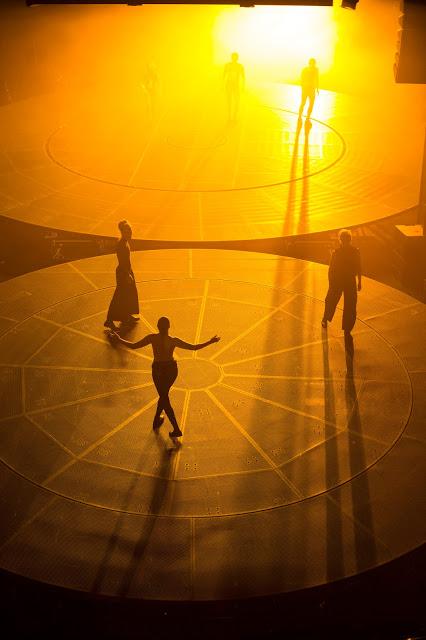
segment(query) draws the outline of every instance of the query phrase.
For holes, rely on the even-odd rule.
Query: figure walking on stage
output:
[[[333,251],[328,273],[329,279],[329,286],[325,302],[325,306],[324,315],[321,323],[323,328],[327,328],[327,323],[333,319],[336,307],[343,292],[344,300],[342,327],[347,337],[355,324],[356,316],[357,290],[361,292],[361,267],[360,254],[358,249],[351,245],[352,237],[350,230],[343,229],[339,233],[340,247]]]
[[[312,57],[309,61],[308,66],[303,69],[301,75],[301,85],[302,93],[301,102],[299,110],[299,118],[302,117],[304,108],[307,100],[309,100],[309,103],[307,113],[307,119],[309,120],[312,112],[316,96],[319,94],[319,81],[318,68],[316,65],[316,60]]]
[[[118,261],[118,265],[116,269],[116,288],[108,310],[107,317],[104,326],[115,330],[117,328],[113,321],[119,321],[126,323],[137,322],[139,311],[138,294],[130,259],[130,247],[129,243],[132,236],[132,230],[130,225],[125,219],[118,224],[121,236],[117,243],[116,252]]]
[[[231,55],[231,60],[225,65],[223,79],[225,89],[227,94],[228,116],[228,121],[232,123],[236,122],[239,110],[240,94],[241,90],[243,90],[245,85],[245,75],[244,66],[238,62],[239,57],[238,53],[234,52]]]
[[[109,334],[112,342],[118,342],[132,349],[137,349],[148,345],[152,346],[154,358],[152,365],[152,377],[159,396],[157,407],[153,422],[153,429],[157,430],[165,420],[161,413],[165,412],[173,427],[173,431],[168,434],[172,438],[181,437],[182,433],[178,425],[169,397],[169,392],[178,375],[178,366],[173,357],[174,348],[178,347],[187,350],[200,350],[220,340],[219,336],[214,336],[209,340],[203,343],[194,344],[188,343],[176,337],[169,336],[170,320],[166,317],[162,317],[157,321],[158,333],[147,335],[136,343],[125,340],[113,331]]]

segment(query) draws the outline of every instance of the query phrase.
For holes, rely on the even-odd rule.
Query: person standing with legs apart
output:
[[[187,350],[197,350],[202,349],[220,340],[219,336],[214,336],[206,342],[196,344],[188,343],[176,337],[169,336],[170,320],[166,317],[161,317],[157,322],[158,334],[149,334],[137,342],[131,342],[123,339],[113,331],[109,334],[111,342],[118,342],[132,349],[137,349],[152,344],[154,359],[152,365],[152,377],[159,396],[156,413],[153,422],[153,429],[157,430],[162,424],[164,420],[162,414],[164,410],[173,427],[173,431],[169,433],[171,438],[180,437],[182,433],[178,425],[169,397],[169,392],[178,375],[178,366],[173,357],[174,348],[178,347]]]
[[[132,230],[130,225],[125,219],[118,224],[121,235],[121,239],[117,243],[116,253],[118,261],[118,265],[116,269],[116,288],[108,310],[107,317],[104,326],[115,330],[117,328],[113,321],[119,321],[126,323],[136,322],[140,319],[136,316],[139,312],[138,294],[130,259],[130,247],[129,243],[132,236]]]
[[[318,68],[316,65],[316,60],[312,57],[309,61],[308,66],[303,69],[301,75],[301,83],[302,93],[301,102],[299,110],[299,119],[302,118],[304,108],[307,100],[309,100],[309,103],[307,113],[307,119],[309,120],[312,112],[316,96],[319,94],[319,81]]]
[[[339,232],[340,247],[335,250],[332,255],[328,273],[329,279],[329,286],[325,301],[325,306],[324,315],[321,323],[323,328],[327,328],[327,322],[331,321],[334,315],[336,307],[343,292],[344,300],[342,327],[346,335],[350,334],[356,319],[357,290],[361,292],[361,267],[360,254],[358,249],[352,246],[352,233],[348,230],[344,229]]]

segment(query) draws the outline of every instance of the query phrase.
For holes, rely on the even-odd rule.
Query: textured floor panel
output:
[[[422,498],[424,483],[424,399],[423,306],[408,297],[367,279],[360,294],[359,317],[353,333],[355,353],[350,359],[340,330],[341,308],[326,334],[320,329],[327,268],[286,258],[225,251],[175,250],[133,254],[141,305],[141,322],[125,334],[132,341],[153,330],[160,315],[169,314],[173,333],[190,342],[203,341],[218,332],[222,340],[200,352],[176,351],[179,374],[170,397],[183,432],[181,447],[169,439],[167,421],[156,434],[151,428],[156,402],[149,349],[134,351],[111,347],[103,331],[103,310],[113,292],[114,257],[104,256],[37,272],[0,285],[0,295],[18,320],[2,337],[2,410],[0,430],[2,540],[0,566],[29,577],[77,589],[118,596],[179,600],[259,596],[333,581],[373,567],[419,545],[425,537]]]
[[[135,238],[163,240],[210,241],[281,237],[348,226],[395,214],[417,204],[421,167],[423,126],[413,107],[412,90],[402,94],[393,84],[382,88],[388,104],[385,112],[366,96],[321,90],[310,123],[298,122],[299,87],[277,83],[248,86],[241,104],[241,113],[235,125],[227,123],[224,99],[215,86],[203,86],[202,96],[194,87],[185,104],[162,104],[152,123],[146,120],[137,101],[114,101],[97,86],[76,94],[42,96],[2,107],[1,129],[4,155],[8,160],[0,177],[0,213],[21,221],[72,231],[115,236],[117,222],[125,217],[131,220]],[[47,120],[44,113],[56,114]]]

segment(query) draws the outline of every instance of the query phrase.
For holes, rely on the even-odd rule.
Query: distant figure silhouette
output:
[[[121,233],[121,238],[117,243],[116,252],[118,261],[118,265],[116,269],[116,288],[108,310],[107,318],[103,326],[113,329],[117,329],[113,321],[120,321],[124,323],[136,322],[140,319],[134,316],[139,313],[138,295],[133,271],[131,267],[129,242],[132,236],[132,230],[130,225],[125,219],[117,225]]]
[[[308,66],[303,69],[301,75],[301,85],[302,93],[301,102],[299,110],[299,118],[302,117],[304,108],[307,100],[309,100],[309,104],[307,114],[307,118],[310,118],[313,108],[316,96],[319,92],[319,83],[318,68],[316,65],[316,60],[312,57],[309,61]]]
[[[149,119],[152,120],[156,109],[156,104],[158,96],[160,81],[157,69],[154,63],[151,61],[145,65],[141,86],[146,96],[147,102]]]
[[[355,323],[356,317],[357,291],[361,291],[361,263],[359,250],[351,245],[352,236],[349,230],[344,229],[339,232],[340,247],[333,251],[328,273],[329,279],[329,287],[325,301],[325,309],[322,324],[323,328],[327,328],[327,322],[331,321],[334,315],[336,307],[343,292],[344,298],[344,303],[342,323],[342,328],[346,335],[350,333]],[[358,286],[356,283],[356,276],[358,281]]]
[[[197,344],[188,343],[176,337],[169,336],[170,320],[166,317],[162,317],[157,321],[158,333],[147,335],[136,343],[125,340],[113,331],[109,334],[112,342],[118,342],[132,349],[136,349],[152,344],[154,359],[152,365],[152,377],[159,396],[156,413],[153,422],[153,430],[159,429],[164,420],[162,414],[164,410],[173,427],[173,431],[169,433],[171,438],[182,436],[169,397],[169,391],[176,379],[178,374],[177,362],[173,359],[173,352],[176,347],[188,350],[199,350],[220,340],[219,336],[214,336],[206,342]]]
[[[240,97],[240,91],[244,88],[245,82],[245,74],[243,65],[238,62],[239,57],[238,53],[235,52],[231,54],[231,61],[226,64],[224,68],[224,73],[223,77],[224,85],[227,94],[228,114],[228,118],[229,122],[235,122],[238,114]]]

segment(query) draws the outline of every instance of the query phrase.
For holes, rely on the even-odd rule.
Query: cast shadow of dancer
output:
[[[131,586],[135,572],[139,566],[156,525],[157,517],[161,512],[168,488],[169,481],[172,474],[173,460],[180,447],[177,441],[173,448],[168,448],[156,430],[155,435],[155,444],[159,450],[159,458],[156,476],[153,482],[153,490],[145,512],[151,517],[143,519],[146,525],[137,542],[130,539],[126,526],[126,516],[138,494],[141,478],[139,474],[135,473],[129,485],[122,503],[119,516],[110,537],[92,585],[91,592],[96,594],[101,593],[110,578],[109,571],[114,553],[126,553],[139,563],[130,562],[131,569],[127,570],[120,583],[119,596],[126,596]],[[150,453],[146,451],[141,454],[139,463],[134,471],[140,471],[143,467],[143,462]]]
[[[330,425],[336,424],[336,407],[333,376],[330,369],[328,337],[327,332],[323,332],[322,341],[324,392],[325,448],[324,470],[326,489],[332,489],[339,481],[339,463],[337,443],[335,436],[335,428]],[[327,545],[326,558],[327,582],[332,582],[344,576],[343,524],[339,496],[332,500],[329,498],[326,503],[326,534]]]
[[[239,54],[234,51],[231,55],[231,60],[224,66],[223,82],[227,96],[228,116],[228,123],[233,124],[236,122],[239,110],[240,94],[245,85],[245,75],[244,66],[238,62]]]
[[[169,397],[169,392],[178,375],[178,366],[173,357],[173,352],[176,347],[188,350],[200,350],[220,340],[219,336],[214,336],[206,342],[196,344],[188,343],[176,337],[169,336],[170,320],[162,316],[157,322],[158,333],[147,335],[139,341],[131,342],[120,337],[115,331],[111,331],[109,337],[112,343],[118,342],[132,349],[137,349],[148,345],[152,346],[154,357],[152,365],[152,377],[159,396],[157,407],[153,422],[153,429],[157,430],[162,424],[165,418],[161,415],[164,411],[173,427],[173,431],[169,433],[171,438],[181,437],[182,433],[178,425]]]
[[[363,571],[377,565],[377,547],[374,529],[374,521],[371,505],[368,474],[365,473],[367,462],[364,442],[362,436],[362,424],[358,396],[353,376],[354,352],[353,336],[345,333],[345,355],[346,361],[345,398],[347,421],[350,475],[352,479],[350,483],[356,567],[358,571]],[[326,519],[327,525],[327,581],[331,582],[344,576],[344,545],[342,509],[342,496],[340,490],[332,490],[328,495]],[[325,419],[333,424],[336,420],[333,378],[329,364],[327,332],[323,332],[323,359],[325,388],[324,395]],[[338,450],[335,439],[330,431],[327,439],[325,461],[326,486],[331,488],[340,482]]]
[[[113,321],[120,321],[125,324],[133,323],[138,321],[139,308],[138,295],[134,274],[131,266],[130,255],[130,247],[129,243],[132,236],[132,229],[129,223],[125,219],[117,224],[121,234],[121,238],[117,241],[116,253],[118,261],[118,265],[116,268],[116,287],[108,311],[104,326],[111,329],[116,330],[117,328]]]
[[[363,430],[359,404],[359,394],[356,389],[353,374],[354,347],[353,342],[353,336],[345,334],[345,350],[347,371],[345,385],[345,395],[347,415],[349,416],[347,427],[350,433],[348,440],[349,446],[349,457],[350,469],[353,480],[350,484],[354,525],[355,556],[357,571],[362,571],[374,567],[377,563],[378,550],[374,527],[374,519],[371,504],[371,499],[369,483],[369,475],[365,471],[367,464],[367,458],[364,441],[362,435]]]
[[[304,129],[305,135],[303,151],[303,156],[301,188],[299,216],[297,223],[297,234],[309,233],[308,217],[309,207],[309,151],[309,137],[312,127],[312,123],[310,119],[306,119]]]
[[[296,195],[300,178],[298,178],[300,138],[302,130],[302,120],[298,118],[295,134],[292,153],[289,176],[287,201],[284,212],[284,221],[281,233],[283,237],[297,233],[299,234],[308,232],[307,217],[309,206],[309,178],[307,175],[309,171],[309,135],[312,128],[312,124],[310,120],[305,120],[304,133],[302,176],[302,185],[300,197],[300,207],[298,219],[296,221]]]

